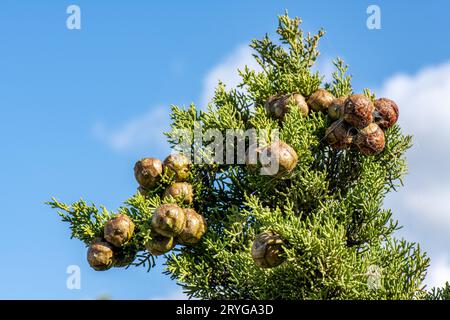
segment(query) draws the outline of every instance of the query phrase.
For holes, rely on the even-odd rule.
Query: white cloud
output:
[[[446,280],[450,281],[450,261],[445,257],[450,241],[450,100],[450,62],[439,65],[425,68],[414,75],[398,74],[385,81],[379,95],[394,99],[399,106],[400,112],[399,122],[406,133],[413,135],[413,147],[408,153],[409,173],[406,179],[406,187],[398,193],[389,195],[386,203],[388,207],[393,207],[395,216],[404,227],[400,233],[411,240],[418,241],[429,254],[432,260],[432,265],[428,272],[427,284],[442,286]]]
[[[449,257],[446,253],[436,257],[432,260],[431,265],[429,269],[429,275],[427,280],[427,284],[431,287],[441,287],[448,281],[450,284],[450,262]]]
[[[166,139],[163,133],[168,131],[170,118],[169,113],[169,108],[160,106],[158,107],[153,107],[144,114],[131,119],[116,128],[108,128],[102,121],[95,124],[92,130],[95,137],[106,144],[114,150],[118,152],[144,150],[152,150],[165,151],[169,149]]]
[[[242,81],[237,71],[238,69],[243,70],[246,65],[251,69],[258,70],[262,70],[252,55],[253,51],[248,45],[239,45],[227,56],[218,64],[209,71],[204,79],[203,86],[203,90],[200,101],[200,107],[204,109],[214,95],[214,92],[219,80],[223,82],[228,88],[234,88]]]

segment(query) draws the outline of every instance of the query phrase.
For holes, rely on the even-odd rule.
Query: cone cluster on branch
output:
[[[193,204],[194,200],[193,186],[185,181],[189,178],[190,161],[184,154],[171,154],[162,162],[155,158],[148,158],[142,159],[135,164],[134,171],[137,182],[140,184],[138,191],[144,195],[152,188],[157,186],[163,174],[166,173],[174,182],[166,188],[162,194],[162,198],[173,198],[178,204],[163,204],[154,210],[152,217],[151,224],[151,240],[144,244],[148,252],[155,256],[164,254],[168,252],[177,244],[187,245],[197,243],[206,231],[207,226],[204,217],[191,208],[182,208],[183,205],[189,206]]]
[[[124,249],[124,246],[133,238],[135,226],[133,222],[127,215],[120,214],[107,221],[104,225],[102,238],[97,238],[93,240],[88,249],[87,256],[88,262],[92,268],[98,271],[102,271],[110,269],[112,267],[121,267],[129,265],[134,259],[136,253]]]
[[[362,94],[355,94],[345,98],[337,98],[328,110],[328,115],[336,121],[326,130],[326,138],[329,144],[335,149],[344,149],[353,145],[357,147],[362,154],[367,156],[379,154],[385,149],[385,137],[384,130],[390,128],[397,122],[399,114],[398,107],[394,101],[386,98],[381,98],[374,101]]]
[[[308,114],[309,110],[313,110],[317,112],[326,112],[335,122],[326,130],[326,138],[329,144],[335,149],[344,149],[354,145],[358,148],[361,153],[365,155],[375,155],[383,151],[385,146],[385,136],[383,131],[391,127],[397,122],[399,114],[398,107],[394,101],[386,98],[381,98],[374,101],[362,94],[354,94],[348,97],[343,97],[335,98],[331,93],[326,90],[321,88],[316,91],[306,100],[301,94],[297,93],[278,97],[272,96],[266,101],[265,108],[267,113],[275,118],[282,119],[291,107],[296,107],[300,109],[304,115]]]

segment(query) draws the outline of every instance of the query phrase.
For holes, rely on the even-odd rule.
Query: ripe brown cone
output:
[[[180,153],[175,154],[171,154],[164,160],[163,165],[165,169],[167,168],[170,175],[174,177],[177,182],[181,182],[186,180],[189,176],[190,161],[188,157]]]
[[[355,94],[347,98],[344,108],[344,114],[343,118],[350,125],[359,129],[363,129],[373,122],[373,118],[374,106],[372,102],[369,98],[362,94]]]
[[[156,233],[152,233],[152,239],[145,244],[145,246],[148,252],[155,256],[161,255],[166,253],[170,251],[174,246],[175,245],[173,237],[166,237]]]
[[[352,143],[356,134],[352,131],[356,129],[351,127],[342,120],[338,120],[331,124],[331,125],[326,131],[326,139],[327,141],[333,149],[344,149],[349,147]]]
[[[370,125],[363,129],[358,132],[355,139],[355,144],[358,148],[362,154],[369,156],[370,155],[375,155],[380,153],[384,150],[385,144],[385,136],[383,131],[376,123],[371,123]]]
[[[291,94],[280,96],[273,96],[269,97],[265,104],[265,109],[267,114],[275,118],[279,119],[283,119],[285,115],[289,110],[290,106],[296,106],[300,111],[304,115],[308,115],[309,109],[304,97],[300,93]]]
[[[387,129],[393,126],[397,122],[399,115],[399,110],[397,104],[393,101],[389,99],[385,98],[381,98],[376,100],[374,104],[375,108],[375,122],[383,129]]]
[[[128,216],[123,214],[119,214],[119,215],[111,219],[105,223],[104,230],[104,236],[105,240],[117,247],[121,247],[131,239],[133,235],[135,226],[132,220]]]
[[[258,235],[254,241],[251,251],[252,257],[255,263],[258,267],[265,268],[270,268],[275,267],[281,264],[284,260],[284,258],[280,256],[283,252],[282,244],[283,246],[283,241],[279,235],[271,231],[265,231]]]
[[[186,217],[184,211],[178,206],[174,204],[163,204],[154,211],[151,223],[154,231],[166,237],[172,237],[176,236],[181,233],[185,225]]]
[[[260,160],[262,157],[262,165],[267,173],[271,175],[279,173],[291,172],[296,166],[298,161],[298,156],[295,150],[289,145],[283,141],[277,140],[267,147],[262,149],[260,155]],[[271,162],[273,159],[276,163]]]
[[[177,202],[181,202],[187,204],[192,204],[193,200],[193,189],[191,184],[184,182],[176,182],[170,186],[166,189],[163,195],[164,198],[169,197],[170,197],[174,198]]]
[[[191,209],[184,209],[186,217],[186,221],[185,226],[182,232],[178,235],[177,240],[180,244],[194,244],[198,242],[206,231],[207,227],[206,221],[202,215],[198,214],[195,210]]]
[[[136,252],[131,250],[121,250],[116,248],[114,253],[113,266],[117,268],[126,267],[131,264],[134,260],[136,256]]]
[[[159,159],[153,158],[145,158],[136,162],[134,169],[135,178],[141,187],[146,188],[150,188],[154,187],[159,180],[163,171],[162,163]]]
[[[89,264],[94,270],[99,271],[104,271],[109,269],[113,266],[114,256],[114,251],[113,247],[109,243],[97,240],[92,243],[88,249],[87,255],[87,259]]]
[[[334,120],[337,120],[342,118],[344,114],[344,108],[345,102],[347,98],[345,97],[341,97],[339,98],[335,98],[328,108],[328,113],[330,117]]]
[[[311,95],[307,101],[308,106],[312,109],[317,112],[321,111],[323,112],[327,112],[329,107],[332,103],[335,98],[331,93],[324,89],[320,88]]]

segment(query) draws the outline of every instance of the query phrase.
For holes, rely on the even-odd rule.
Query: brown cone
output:
[[[261,150],[260,154],[263,158],[267,158],[263,161],[268,163],[264,163],[262,164],[264,168],[271,171],[277,168],[269,161],[273,158],[278,164],[278,171],[269,173],[272,174],[283,173],[292,171],[296,167],[298,160],[298,156],[296,152],[293,148],[283,141],[277,140],[267,147]]]
[[[258,267],[265,268],[270,268],[275,267],[281,264],[284,260],[284,258],[280,256],[283,252],[283,241],[279,235],[271,231],[265,231],[257,236],[253,244],[251,251],[252,257],[255,263]]]
[[[347,98],[344,108],[344,119],[347,123],[356,128],[361,129],[366,127],[373,122],[373,118],[374,106],[372,102],[369,98],[362,94],[355,94]]]
[[[162,255],[170,251],[174,246],[175,245],[174,240],[172,237],[166,237],[156,233],[152,233],[152,239],[145,244],[146,250],[154,256]]]
[[[178,235],[177,240],[180,244],[194,244],[198,242],[206,231],[207,227],[206,221],[202,215],[198,214],[195,210],[191,209],[184,209],[186,217],[186,223],[184,228],[182,232]]]
[[[163,204],[154,211],[152,219],[152,226],[154,231],[166,237],[172,237],[176,236],[181,233],[185,225],[186,218],[183,210],[178,206],[174,204]]]
[[[166,189],[163,195],[164,198],[168,197],[172,197],[173,198],[178,202],[180,202],[186,204],[192,204],[193,200],[193,189],[191,184],[184,182],[176,182],[170,186]]]
[[[265,104],[265,109],[267,114],[275,118],[279,119],[283,119],[285,115],[289,110],[290,106],[296,106],[300,111],[303,115],[307,115],[309,111],[309,108],[306,102],[304,97],[299,93],[290,94],[281,96],[273,96],[269,97]]]
[[[399,110],[397,104],[393,101],[389,99],[385,98],[381,98],[376,100],[374,104],[375,108],[375,122],[383,129],[387,129],[393,126],[397,122],[399,115]]]
[[[145,158],[137,161],[135,165],[134,170],[135,177],[138,183],[144,188],[150,188],[154,187],[159,180],[163,171],[162,164],[160,160],[155,158]]]
[[[113,259],[113,266],[117,268],[126,267],[131,264],[134,260],[136,256],[136,251],[115,249],[115,251]]]
[[[369,156],[370,155],[375,155],[380,153],[384,150],[385,144],[385,136],[383,131],[376,123],[371,123],[370,125],[363,129],[359,131],[355,139],[355,143],[358,148],[362,154]]]
[[[170,174],[174,177],[177,182],[182,182],[186,180],[189,176],[190,161],[188,157],[180,153],[175,154],[171,154],[164,160],[163,164],[164,168],[167,168]]]
[[[307,102],[308,106],[313,110],[317,112],[321,111],[323,112],[327,112],[329,107],[333,102],[335,98],[331,93],[324,89],[320,88],[312,94],[309,98]]]
[[[105,240],[117,247],[121,247],[132,238],[134,231],[135,226],[132,220],[128,216],[123,214],[119,214],[119,215],[111,219],[105,223],[104,230],[104,236]]]
[[[114,254],[113,247],[109,243],[101,241],[96,241],[91,244],[88,250],[87,255],[87,259],[89,264],[94,270],[99,271],[104,271],[109,269],[113,266]]]
[[[344,108],[345,102],[347,98],[345,97],[341,97],[339,98],[335,98],[328,108],[328,113],[331,119],[332,118],[333,120],[337,120],[342,118],[344,114]]]
[[[352,131],[356,129],[351,127],[342,120],[336,120],[326,131],[326,137],[327,141],[333,149],[344,149],[349,147],[352,143],[356,134]]]

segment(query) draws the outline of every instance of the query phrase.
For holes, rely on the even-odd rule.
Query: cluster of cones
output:
[[[194,244],[198,242],[206,231],[207,226],[204,217],[191,208],[182,208],[182,206],[191,206],[194,200],[193,186],[185,181],[189,176],[190,160],[182,154],[171,154],[163,162],[155,158],[145,158],[136,162],[134,169],[135,177],[139,184],[138,192],[146,196],[151,189],[157,187],[163,174],[167,174],[174,182],[166,188],[162,194],[162,198],[173,198],[177,204],[163,204],[154,210],[150,223],[151,227],[151,239],[144,244],[148,252],[155,256],[167,253],[177,244],[184,245]],[[130,254],[129,250],[124,250],[124,246],[133,239],[135,226],[131,218],[124,214],[119,214],[106,222],[104,226],[103,237],[93,241],[88,250],[87,258],[91,267],[99,272],[114,267],[124,267],[133,262],[136,252]]]
[[[290,108],[295,107],[305,116],[309,115],[310,110],[327,113],[334,122],[326,131],[326,140],[333,149],[345,149],[355,145],[363,155],[377,155],[385,149],[385,130],[391,127],[397,122],[399,114],[398,107],[394,101],[386,98],[381,98],[374,101],[362,94],[355,94],[348,97],[335,98],[331,93],[324,89],[318,89],[307,99],[298,93],[269,97],[265,104],[266,114],[282,121]],[[253,243],[252,250],[252,258],[257,266],[263,268],[270,268],[278,266],[284,262],[283,253],[284,240],[274,231],[264,231],[257,236]],[[279,164],[288,163],[281,168],[288,167],[291,171],[297,162],[295,150],[282,141],[277,142],[277,144],[269,147],[275,150],[280,158]],[[283,162],[283,156],[291,160]]]
[[[150,188],[154,188],[158,184],[163,173],[167,173],[175,182],[166,188],[162,195],[162,198],[173,198],[177,204],[164,204],[158,207],[153,213],[151,224],[152,231],[151,240],[145,243],[145,247],[151,254],[155,256],[164,254],[168,252],[177,244],[185,245],[197,243],[206,231],[206,222],[203,216],[199,214],[192,208],[183,208],[179,206],[191,206],[194,200],[193,186],[185,181],[189,176],[190,160],[182,154],[171,154],[162,163],[159,159],[153,158],[144,158],[135,163],[134,171],[135,177],[139,185],[138,191],[145,196]]]
[[[135,225],[127,215],[120,214],[115,217],[107,221],[104,225],[102,238],[96,238],[89,247],[87,257],[88,262],[92,268],[98,271],[102,271],[110,269],[112,267],[124,267],[133,262],[136,253],[127,250],[123,250],[123,247],[130,241],[134,234]]]
[[[385,146],[385,137],[384,130],[390,128],[397,122],[399,115],[399,109],[395,102],[386,98],[381,98],[373,101],[363,94],[354,94],[348,97],[342,97],[336,98],[328,91],[321,88],[316,91],[306,100],[301,94],[297,93],[280,96],[272,96],[266,101],[265,106],[266,112],[273,117],[282,120],[290,107],[297,107],[302,114],[307,115],[312,110],[318,112],[326,112],[335,122],[326,130],[326,139],[332,148],[337,149],[345,149],[355,145],[361,153],[365,155],[376,155],[383,151]]]

